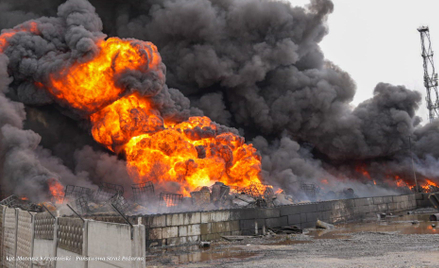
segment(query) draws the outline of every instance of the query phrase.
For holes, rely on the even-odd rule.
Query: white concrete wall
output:
[[[88,266],[90,268],[119,267],[123,268],[140,267],[144,267],[145,247],[141,245],[145,243],[145,235],[141,228],[144,227],[135,226],[133,232],[133,240],[131,237],[131,228],[129,225],[91,221],[88,224],[88,256],[90,259]],[[136,258],[136,261],[130,261],[130,258]]]
[[[36,257],[53,257],[54,255],[53,249],[54,245],[53,244],[53,240],[35,239],[34,240],[33,256]]]
[[[2,267],[15,267],[16,262],[15,261],[16,253],[17,247],[16,249],[17,241],[17,210],[13,208],[6,208],[4,212],[3,219],[3,230],[4,234],[3,239],[2,263]]]
[[[81,261],[76,259],[77,257],[81,257],[82,256],[73,252],[58,248],[57,251],[57,255],[56,268],[83,268],[87,267],[85,261]]]

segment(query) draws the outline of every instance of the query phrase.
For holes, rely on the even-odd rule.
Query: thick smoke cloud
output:
[[[77,176],[73,175],[69,169],[65,167],[59,159],[54,157],[47,151],[38,146],[41,140],[41,136],[31,130],[23,130],[23,121],[26,117],[25,109],[23,104],[11,101],[3,95],[8,92],[8,86],[12,80],[7,73],[8,58],[4,55],[0,53],[0,161],[0,175],[2,179],[1,189],[5,192],[14,193],[19,195],[28,196],[34,201],[47,200],[48,184],[48,180],[56,180],[62,183],[77,181],[81,184],[81,180]],[[84,184],[87,178],[82,178]]]
[[[307,8],[295,7],[286,2],[261,0],[179,1],[132,0],[122,1],[90,0],[91,5],[84,1],[70,1],[56,9],[63,2],[58,0],[46,0],[36,7],[29,5],[27,1],[4,0],[0,7],[0,28],[10,28],[21,22],[45,16],[58,16],[38,19],[39,36],[18,32],[5,52],[10,59],[9,68],[15,75],[8,97],[30,105],[52,104],[53,100],[32,81],[47,81],[47,75],[60,68],[67,62],[86,60],[96,54],[95,41],[106,37],[101,31],[108,35],[152,41],[157,46],[166,66],[166,85],[160,90],[153,91],[152,99],[164,117],[178,121],[183,120],[189,116],[205,114],[217,122],[240,130],[261,151],[264,174],[268,182],[293,192],[297,191],[301,182],[319,183],[322,178],[354,178],[363,176],[357,171],[358,162],[366,165],[370,173],[383,181],[391,174],[407,175],[412,173],[408,137],[412,137],[412,148],[415,159],[415,169],[421,176],[439,178],[432,167],[437,166],[439,133],[437,121],[420,127],[420,119],[414,114],[421,101],[420,94],[404,87],[381,83],[376,86],[373,97],[354,108],[350,106],[356,90],[355,83],[347,73],[325,58],[318,44],[328,32],[325,19],[335,8],[330,0],[311,0]],[[76,170],[95,175],[98,164],[92,161],[86,168],[75,160],[71,160],[71,167],[82,166]],[[135,88],[144,88],[148,80],[131,74],[125,82]],[[0,114],[0,121],[21,123],[24,113]],[[21,106],[5,99],[7,109],[13,111]],[[81,149],[83,159],[86,155],[102,154],[89,149]],[[99,156],[103,164],[107,158]],[[108,161],[118,161],[108,156]]]

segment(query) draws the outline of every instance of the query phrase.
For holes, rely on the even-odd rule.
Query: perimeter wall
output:
[[[291,205],[269,208],[250,208],[195,212],[175,213],[129,217],[130,225],[121,223],[121,217],[93,215],[84,220],[72,217],[55,217],[47,213],[32,213],[18,209],[0,206],[0,267],[84,267],[98,268],[103,267],[145,267],[146,252],[149,248],[195,244],[200,242],[220,239],[224,235],[244,235],[261,234],[268,228],[295,225],[302,228],[314,227],[317,219],[332,223],[340,223],[360,220],[378,213],[395,213],[431,205],[427,194],[411,194],[407,195],[349,199]]]

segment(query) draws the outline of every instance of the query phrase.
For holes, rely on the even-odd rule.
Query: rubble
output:
[[[19,208],[23,210],[35,212],[41,212],[44,210],[42,206],[35,204],[31,202],[25,198],[20,198],[16,195],[12,195],[0,201],[0,205],[4,205],[13,208]]]
[[[293,198],[291,196],[287,195],[282,191],[281,193],[277,194],[275,199],[273,201],[275,206],[286,205],[294,204]]]
[[[137,184],[131,184],[132,196],[125,197],[124,186],[110,183],[101,183],[96,190],[80,186],[70,185],[66,185],[64,193],[61,203],[48,203],[49,207],[53,206],[53,211],[58,210],[63,210],[61,204],[68,204],[74,207],[75,211],[81,215],[92,214],[114,214],[113,206],[125,214],[130,215],[156,213],[163,212],[163,207],[170,208],[165,211],[194,210],[199,210],[204,211],[227,208],[263,208],[286,205],[297,204],[304,202],[309,202],[310,200],[300,200],[300,194],[294,198],[283,191],[279,191],[275,193],[272,186],[263,184],[252,184],[246,187],[237,187],[233,188],[221,182],[216,182],[209,187],[206,186],[200,187],[190,193],[190,197],[185,197],[181,194],[162,192],[156,195],[156,190],[154,184],[150,181]],[[3,203],[10,206],[20,206],[28,210],[35,210],[39,211],[43,209],[36,205],[32,206],[31,202],[19,201],[18,197],[12,196],[5,199]],[[321,197],[321,189],[313,184],[301,184],[307,196],[311,196],[315,199]],[[346,196],[353,195],[353,189],[345,189],[342,193]]]
[[[317,218],[316,224],[316,228],[321,229],[326,229],[330,230],[335,228],[335,226],[331,224],[324,222],[318,219]]]

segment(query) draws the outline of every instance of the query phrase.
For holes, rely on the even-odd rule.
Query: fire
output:
[[[132,40],[122,40],[118,38],[109,38],[108,40],[99,42],[100,51],[96,57],[87,62],[77,63],[72,66],[67,66],[59,73],[51,75],[51,84],[48,88],[50,92],[58,99],[72,107],[89,114],[97,111],[120,98],[125,89],[116,83],[114,78],[129,70],[144,71],[156,67],[161,61],[156,47],[151,42],[135,42]]]
[[[366,165],[360,164],[362,165],[357,165],[355,169],[355,171],[362,174],[362,175],[370,180],[371,180],[371,177],[369,173],[366,168]]]
[[[329,182],[327,179],[323,179],[322,181],[321,179],[321,183],[326,185],[330,183]]]
[[[402,180],[400,176],[396,175],[395,174],[394,178],[396,182],[398,188],[399,187],[407,187],[407,184],[403,181],[405,180]]]
[[[56,204],[61,204],[63,203],[64,189],[64,188],[56,179],[52,178],[47,181],[48,187],[49,187],[49,191],[52,197],[53,202]]]
[[[180,123],[153,134],[146,134],[135,137],[124,147],[132,176],[138,184],[147,180],[158,182],[175,181],[183,185],[182,194],[189,197],[189,192],[200,186],[210,186],[214,181],[219,181],[231,186],[247,187],[252,184],[261,184],[259,176],[261,169],[260,158],[255,149],[252,145],[245,144],[243,138],[232,133],[224,133],[217,135],[217,126],[208,117],[192,117],[186,122]],[[209,135],[203,134],[200,130],[206,131]]]
[[[0,34],[0,53],[3,53],[4,49],[8,46],[9,42],[7,41],[17,33],[20,32],[31,32],[35,34],[39,34],[37,22],[31,21],[28,23],[19,25],[19,26],[13,29],[7,30],[2,31],[2,34]]]
[[[426,178],[424,183],[421,187],[426,191],[430,191],[431,186],[432,187],[436,187],[437,188],[439,187],[438,184],[437,184],[434,182],[428,179],[427,180]]]
[[[130,88],[130,82],[120,78],[127,74],[137,78],[143,75],[151,75],[151,79],[164,79],[164,71],[161,66],[161,58],[155,45],[149,42],[131,39],[110,38],[95,43],[99,49],[93,58],[67,63],[59,72],[50,74],[48,83],[34,82],[38,87],[47,89],[60,104],[73,108],[80,115],[88,119],[92,125],[91,133],[95,140],[115,153],[125,152],[129,173],[135,183],[150,181],[161,184],[169,182],[178,182],[181,186],[178,192],[188,197],[198,186],[210,186],[217,180],[233,187],[246,187],[250,185],[263,185],[260,180],[261,168],[261,159],[254,146],[245,143],[243,138],[233,133],[225,132],[207,117],[191,117],[185,122],[164,122],[159,111],[155,109],[147,93],[137,93],[143,88]],[[8,40],[17,32],[26,31],[38,34],[37,22],[30,22],[12,30],[6,31],[0,36],[0,53],[8,44]],[[49,179],[48,184],[49,191],[57,203],[62,201],[63,186],[55,179]],[[268,186],[262,186],[264,191]]]
[[[177,192],[189,197],[191,191],[200,186],[211,186],[216,180],[231,186],[245,187],[254,184],[260,184],[261,159],[253,146],[245,143],[243,138],[233,133],[222,133],[216,124],[206,117],[191,117],[188,121],[180,123],[165,122],[158,111],[154,108],[147,96],[131,92],[117,84],[117,77],[128,71],[136,71],[145,72],[156,67],[162,62],[155,46],[148,42],[111,38],[97,44],[100,50],[96,57],[86,62],[79,62],[67,67],[57,74],[52,74],[50,85],[45,86],[58,100],[76,109],[82,114],[89,115],[89,119],[92,124],[92,134],[95,140],[116,153],[125,152],[130,175],[135,183],[150,181],[160,184],[168,182],[178,182],[182,187]]]
[[[280,188],[274,193],[277,195],[282,193],[284,191]]]
[[[152,133],[164,129],[163,121],[158,112],[152,109],[150,104],[146,99],[142,99],[135,94],[116,100],[114,103],[91,115],[90,119],[93,124],[92,130],[92,134],[95,140],[113,151],[115,147],[125,144],[133,137],[146,133]]]

